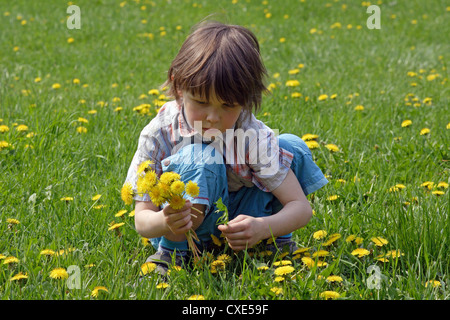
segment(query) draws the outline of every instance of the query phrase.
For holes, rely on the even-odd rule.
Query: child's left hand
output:
[[[264,233],[265,227],[264,220],[261,218],[256,218],[251,216],[243,215],[238,215],[235,219],[231,220],[227,225],[219,225],[218,228],[225,236],[231,249],[235,251],[239,251],[244,250],[252,247],[263,238],[260,236]]]

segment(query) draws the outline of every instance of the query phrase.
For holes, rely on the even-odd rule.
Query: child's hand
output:
[[[163,208],[163,212],[165,219],[165,221],[168,227],[173,234],[178,235],[184,234],[192,228],[193,224],[191,217],[191,211],[192,203],[188,200],[186,200],[184,207],[178,210],[173,209],[168,205]]]
[[[261,218],[257,218],[245,215],[238,215],[235,219],[231,220],[227,225],[219,225],[218,228],[224,235],[226,238],[230,247],[235,251],[239,251],[244,250],[252,247],[258,242],[262,239],[261,235],[264,234],[265,226],[264,222]]]

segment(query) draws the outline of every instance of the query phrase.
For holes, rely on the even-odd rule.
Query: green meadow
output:
[[[373,300],[445,300],[450,298],[449,140],[450,134],[448,65],[450,60],[450,4],[444,0],[420,1],[286,0],[237,0],[233,1],[177,0],[10,1],[0,0],[0,297],[5,300],[140,299],[182,300],[187,299],[317,300],[322,299]],[[170,64],[192,27],[205,18],[246,26],[257,35],[267,70],[269,91],[256,117],[281,133],[293,133],[306,140],[315,160],[331,182],[309,197],[314,213],[308,225],[293,234],[301,250],[294,255],[221,251],[205,255],[202,261],[183,270],[173,269],[165,279],[143,263],[156,250],[134,230],[133,206],[123,203],[120,192],[138,142],[139,133],[169,98],[161,87]],[[379,29],[367,27],[369,5],[379,6]],[[69,29],[75,17],[66,9],[71,5],[79,6],[80,29]]]

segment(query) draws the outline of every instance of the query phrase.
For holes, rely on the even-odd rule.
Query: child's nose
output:
[[[220,118],[220,116],[218,112],[214,110],[210,110],[207,115],[207,119],[206,119],[209,123],[214,124],[219,122]]]

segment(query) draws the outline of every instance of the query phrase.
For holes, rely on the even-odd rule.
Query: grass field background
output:
[[[339,295],[339,299],[449,299],[450,230],[449,209],[449,83],[448,78],[450,18],[450,3],[446,1],[294,1],[190,1],[48,1],[0,1],[0,296],[4,299],[187,299],[193,296],[206,299],[322,299]],[[119,193],[137,145],[139,133],[167,99],[159,86],[164,82],[169,65],[193,25],[211,14],[213,19],[246,26],[257,35],[269,76],[267,80],[272,92],[265,97],[258,117],[272,128],[298,135],[313,134],[318,136],[310,144],[314,159],[330,180],[329,184],[309,197],[315,214],[308,225],[294,234],[299,246],[309,249],[298,257],[231,255],[223,270],[210,271],[217,257],[212,257],[192,270],[173,271],[167,280],[151,274],[139,282],[142,263],[154,251],[134,230],[133,207],[124,205]],[[81,13],[81,29],[67,29],[67,9],[70,3],[79,6]],[[366,24],[369,4],[379,5],[381,15],[381,29],[369,29]],[[55,279],[50,276],[56,267],[69,271],[69,279]],[[294,268],[284,273],[272,263],[283,260]],[[320,230],[328,232],[321,240],[315,233]],[[358,248],[366,249],[360,258],[354,252]],[[378,245],[373,237],[381,237],[385,242]],[[79,285],[73,286],[74,275],[78,275]],[[306,257],[313,258],[314,265],[308,265]],[[325,241],[339,233],[331,244]],[[125,223],[112,230],[114,223]],[[338,151],[329,150],[331,143]]]

